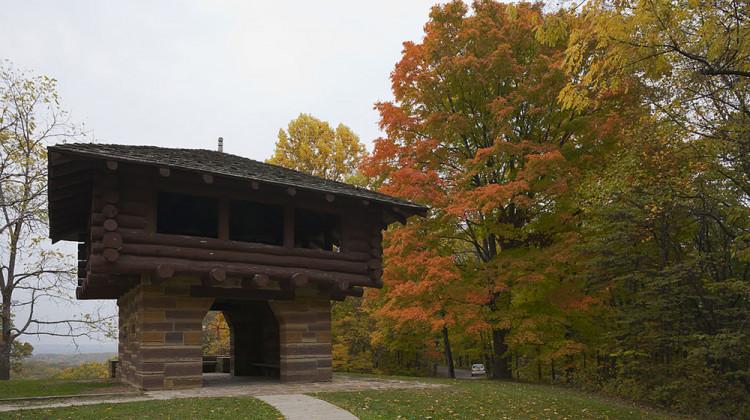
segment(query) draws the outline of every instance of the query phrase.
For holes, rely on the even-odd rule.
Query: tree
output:
[[[202,322],[203,326],[203,342],[202,340],[203,353],[207,355],[221,355],[219,356],[229,355],[231,350],[231,331],[222,312],[218,311],[209,311]]]
[[[382,191],[428,205],[432,209],[429,219],[409,222],[426,225],[431,234],[441,237],[462,277],[474,281],[483,291],[473,299],[485,302],[487,327],[492,331],[494,356],[493,377],[510,378],[510,344],[542,339],[532,333],[539,323],[549,322],[549,317],[533,317],[540,305],[564,306],[572,300],[580,303],[566,309],[588,309],[592,302],[578,291],[569,263],[575,257],[568,245],[576,241],[578,204],[572,197],[577,177],[586,169],[598,165],[602,154],[614,144],[622,108],[608,103],[596,109],[566,110],[557,103],[557,96],[569,80],[560,65],[568,41],[565,35],[553,42],[541,42],[530,35],[547,18],[540,5],[507,5],[490,1],[474,1],[472,15],[463,2],[455,1],[432,9],[422,44],[405,43],[402,58],[391,75],[395,103],[377,103],[386,137],[376,140],[375,149],[366,166],[365,174],[379,180]],[[565,319],[560,320],[559,336],[570,335]],[[555,264],[543,265],[543,256],[554,258]],[[564,318],[567,310],[549,311]]]
[[[37,312],[40,303],[58,300],[70,300],[69,294],[75,287],[74,268],[65,261],[76,261],[53,247],[46,239],[48,229],[46,148],[47,142],[64,140],[72,136],[73,130],[68,123],[66,113],[60,109],[53,79],[45,77],[30,77],[6,63],[0,66],[0,291],[2,298],[0,308],[0,324],[2,336],[0,340],[0,381],[9,379],[13,347],[19,337],[29,334],[79,336],[88,335],[92,330],[80,327],[90,326],[106,332],[112,325],[108,322],[88,315],[81,319],[53,320],[40,319]]]
[[[750,225],[750,107],[750,4],[745,1],[622,0],[589,2],[583,10],[584,26],[573,29],[565,61],[567,69],[575,76],[559,97],[570,110],[593,105],[617,90],[638,90],[643,112],[623,134],[619,147],[607,168],[586,183],[586,200],[584,260],[591,268],[589,286],[606,292],[610,318],[605,352],[618,361],[609,373],[608,386],[630,396],[664,405],[732,417],[748,410],[747,396],[750,391],[750,364],[746,356],[750,341],[746,328],[750,286]],[[696,392],[695,382],[705,383],[712,393]],[[640,383],[637,389],[627,385],[631,380]],[[547,29],[545,38],[556,31]]]
[[[350,128],[340,123],[334,131],[327,123],[307,114],[302,114],[289,123],[286,131],[280,128],[274,155],[267,162],[336,181],[344,181],[353,176],[358,172],[357,168],[366,154],[366,149],[360,141],[358,136],[352,132]]]

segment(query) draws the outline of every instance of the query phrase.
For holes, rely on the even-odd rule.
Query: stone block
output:
[[[201,360],[200,362],[176,363],[165,363],[164,373],[165,377],[171,378],[180,377],[191,377],[200,376],[202,373],[202,368],[203,364]]]
[[[305,342],[317,342],[317,334],[319,333],[313,332],[304,332],[300,333],[301,339],[300,341]]]
[[[174,331],[180,331],[184,332],[195,331],[202,331],[202,323],[203,317],[200,317],[199,320],[191,322],[174,322],[172,325]]]
[[[304,356],[309,357],[323,356],[330,357],[332,350],[331,344],[327,343],[305,343],[303,344],[282,344],[281,346],[280,353],[281,357],[300,357]]]
[[[165,310],[165,321],[181,321],[198,320],[198,322],[201,322],[205,315],[207,311],[199,310]]]
[[[140,349],[138,357],[141,361],[146,362],[185,361],[197,361],[202,360],[202,349],[197,346],[188,347],[184,346],[179,347],[145,347]]]
[[[165,309],[173,309],[177,308],[177,302],[176,298],[172,296],[156,295],[146,294],[148,295],[144,295],[142,304],[144,308]]]
[[[182,344],[184,339],[183,334],[182,332],[168,332],[164,333],[164,343],[167,344]]]
[[[141,332],[139,341],[144,344],[164,344],[165,340],[165,333],[161,332]]]
[[[284,359],[280,361],[280,367],[283,372],[291,373],[308,372],[317,371],[318,365],[316,360],[304,359]]]
[[[332,379],[332,368],[319,368],[317,371],[317,376],[316,381],[331,381]]]
[[[146,323],[142,323],[141,328],[141,332],[162,332],[173,331],[174,324],[169,322],[150,322]]]
[[[140,320],[143,322],[164,322],[164,310],[142,310],[141,313]]]
[[[182,333],[184,336],[184,345],[202,345],[202,341],[203,337],[202,331],[193,331],[187,332]]]
[[[197,377],[183,378],[174,378],[170,381],[172,381],[172,385],[171,389],[178,389],[197,388],[201,388],[203,384],[201,375]]]

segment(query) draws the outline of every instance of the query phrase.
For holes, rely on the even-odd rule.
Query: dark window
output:
[[[161,233],[214,238],[218,238],[218,198],[203,197],[163,192],[159,192],[158,201],[157,232]]]
[[[340,250],[341,234],[341,217],[337,215],[323,213],[300,209],[295,209],[294,234],[294,243],[296,248],[320,249],[334,251]]]
[[[236,201],[234,200],[230,202],[230,224],[229,231],[231,240],[266,244],[283,246],[284,210],[282,206],[278,206],[244,201]]]

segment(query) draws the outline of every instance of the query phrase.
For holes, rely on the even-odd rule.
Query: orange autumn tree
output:
[[[560,66],[567,41],[564,28],[576,22],[569,17],[554,40],[537,41],[534,34],[547,17],[539,4],[508,5],[489,1],[473,2],[472,11],[460,0],[432,8],[423,43],[405,42],[402,58],[391,75],[395,101],[376,104],[386,136],[375,141],[375,150],[364,166],[365,174],[379,181],[381,191],[426,204],[432,209],[428,219],[412,219],[407,226],[390,231],[384,255],[386,259],[383,315],[402,318],[421,317],[430,325],[451,325],[462,316],[493,338],[493,378],[511,378],[510,346],[541,346],[554,359],[582,349],[572,338],[576,324],[568,319],[572,311],[590,308],[594,300],[584,295],[576,283],[571,247],[577,240],[575,184],[584,169],[595,166],[618,130],[617,110],[601,107],[596,110],[562,110],[556,98],[569,79]]]

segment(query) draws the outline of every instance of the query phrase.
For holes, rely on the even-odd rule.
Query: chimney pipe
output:
[[[218,140],[218,152],[224,153],[223,152],[223,137],[219,137]]]

